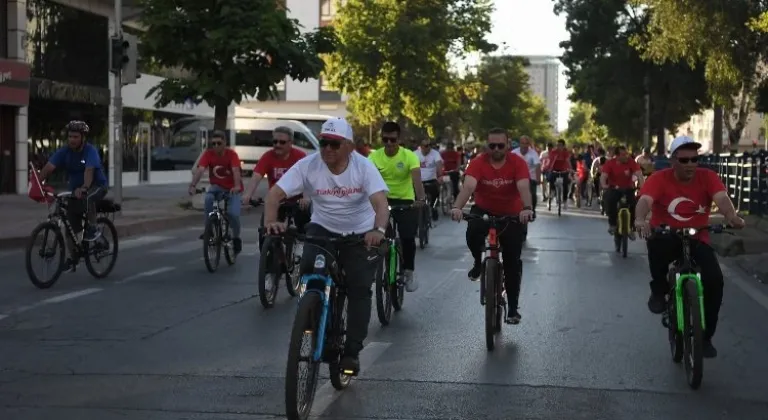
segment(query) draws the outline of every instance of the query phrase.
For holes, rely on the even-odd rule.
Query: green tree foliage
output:
[[[607,127],[596,122],[595,120],[596,108],[588,103],[580,102],[573,105],[570,112],[566,134],[566,140],[572,144],[591,144],[598,142],[606,146],[614,144],[615,140],[609,137],[609,133]]]
[[[274,0],[221,0],[214,2],[199,0],[187,0],[181,3],[175,0],[141,0],[141,21],[146,30],[142,36],[142,50],[161,66],[171,68],[183,68],[195,76],[187,79],[175,78],[166,79],[150,91],[149,96],[158,91],[158,106],[189,100],[206,103],[215,108],[215,127],[220,130],[226,127],[227,108],[233,101],[238,103],[246,96],[254,96],[261,101],[277,96],[276,85],[288,77],[301,81],[319,76],[324,66],[318,54],[333,52],[336,40],[332,30],[324,28],[314,32],[300,34],[298,21],[289,18],[285,10]]]
[[[644,0],[640,2],[650,7],[649,37],[635,37],[634,42],[647,58],[660,62],[684,60],[693,65],[700,65],[705,69],[709,90],[718,105],[722,105],[727,110],[735,110],[735,118],[731,112],[726,112],[724,120],[732,142],[738,140],[754,105],[756,91],[763,81],[761,67],[768,42],[768,34],[760,29],[760,17],[766,10],[765,3],[748,0],[711,1],[691,0]]]
[[[522,57],[504,56],[486,56],[482,61],[477,70],[477,74],[467,76],[467,83],[479,84],[480,88],[473,105],[469,108],[471,113],[469,126],[475,137],[481,139],[492,127],[505,128],[515,136],[527,135],[537,140],[545,141],[552,138],[553,129],[550,125],[548,112],[544,103],[540,98],[534,96],[530,91],[528,76],[524,69],[527,63]]]
[[[648,24],[648,16],[632,6],[625,0],[556,0],[555,13],[566,15],[566,24],[571,39],[560,44],[565,50],[562,60],[565,67],[569,85],[573,90],[571,100],[593,104],[596,109],[594,116],[596,122],[606,126],[612,136],[623,142],[638,145],[643,143],[644,115],[645,76],[649,75],[650,80],[649,87],[651,102],[651,133],[658,133],[663,137],[663,129],[673,129],[709,104],[703,70],[695,69],[684,63],[668,63],[655,65],[645,61],[630,43],[631,38],[645,36]]]
[[[349,0],[339,11],[334,23],[340,42],[338,50],[327,58],[327,73],[331,84],[349,96],[347,107],[361,124],[370,124],[383,118],[412,121],[415,125],[429,128],[431,136],[435,134],[431,125],[436,115],[446,108],[446,93],[453,83],[447,56],[472,51],[492,51],[496,47],[485,40],[485,35],[491,30],[490,17],[492,8],[490,0]]]

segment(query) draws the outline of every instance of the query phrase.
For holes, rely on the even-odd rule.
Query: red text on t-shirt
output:
[[[267,177],[270,190],[283,175],[290,168],[301,159],[306,157],[306,153],[299,149],[292,147],[287,156],[283,157],[279,157],[273,150],[266,152],[259,160],[254,168],[254,172]]]
[[[454,171],[458,169],[460,165],[461,159],[461,154],[454,150],[452,151],[448,150],[444,150],[441,154],[443,161],[443,171]]]
[[[655,227],[665,225],[673,228],[702,227],[708,225],[714,195],[727,189],[714,171],[698,167],[692,180],[684,183],[679,181],[674,175],[674,169],[668,168],[654,173],[645,183],[641,189],[640,194],[650,196],[654,201],[651,209],[652,213],[650,224]],[[696,235],[701,242],[709,243],[709,232],[703,231]]]
[[[235,188],[234,182],[233,169],[241,167],[240,158],[234,150],[225,148],[222,154],[218,154],[213,149],[208,149],[203,154],[198,164],[201,167],[207,167],[209,170],[209,181],[211,185],[216,185],[226,190],[230,190]],[[237,187],[242,191],[242,183]]]
[[[570,154],[567,150],[563,149],[554,149],[549,152],[548,156],[549,160],[549,170],[552,171],[562,172],[570,170]]]
[[[517,215],[523,210],[523,202],[517,187],[517,181],[529,179],[529,173],[527,164],[523,158],[513,153],[507,153],[505,163],[497,169],[492,166],[490,157],[484,153],[473,159],[465,174],[477,179],[477,185],[474,193],[475,203],[478,207],[494,215]]]
[[[616,159],[611,159],[601,166],[601,173],[608,176],[607,182],[610,187],[615,187],[625,189],[632,188],[634,184],[632,175],[641,170],[639,165],[634,160],[630,159],[623,163]]]

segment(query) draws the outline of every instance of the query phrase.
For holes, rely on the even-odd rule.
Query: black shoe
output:
[[[85,228],[85,230],[83,240],[84,240],[88,242],[92,242],[96,240],[101,234],[101,233],[95,226],[89,225]]]
[[[76,272],[77,266],[77,260],[73,258],[67,258],[65,262],[65,271],[72,273]]]
[[[233,246],[235,254],[239,254],[242,250],[242,243],[241,238],[233,238]]]
[[[204,238],[204,233],[200,235],[199,238],[201,240],[205,239]]]
[[[470,271],[468,272],[468,276],[471,281],[478,281],[480,277],[481,273],[481,267],[478,265],[474,265]]]
[[[359,357],[356,355],[345,354],[341,359],[339,363],[339,367],[342,374],[350,376],[356,376],[359,372],[360,368]]]
[[[660,314],[666,311],[666,299],[664,295],[659,295],[651,294],[648,301],[648,307],[651,312],[655,314]]]
[[[716,358],[718,353],[716,349],[713,345],[711,341],[711,339],[704,339],[702,345],[703,343],[702,350],[702,356],[705,358]]]
[[[507,312],[507,315],[505,319],[505,323],[515,325],[519,324],[521,320],[521,316],[519,312],[516,310],[513,311],[511,310]]]

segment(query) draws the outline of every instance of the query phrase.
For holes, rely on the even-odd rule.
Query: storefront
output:
[[[17,149],[17,132],[19,109],[28,105],[29,101],[30,69],[26,63],[5,59],[0,59],[0,193],[17,193],[17,167],[16,163]]]

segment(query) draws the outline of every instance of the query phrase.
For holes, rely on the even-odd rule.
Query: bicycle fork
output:
[[[396,285],[398,275],[397,270],[397,250],[395,240],[391,240],[389,246],[389,262],[388,260],[389,268],[389,275],[388,281],[389,285]]]
[[[703,285],[698,274],[681,274],[677,273],[675,280],[675,310],[677,318],[677,328],[679,332],[683,333],[685,324],[684,313],[684,293],[683,286],[689,281],[693,281],[696,285],[698,297],[698,304],[701,317],[701,325],[703,330],[706,329],[704,303]]]

